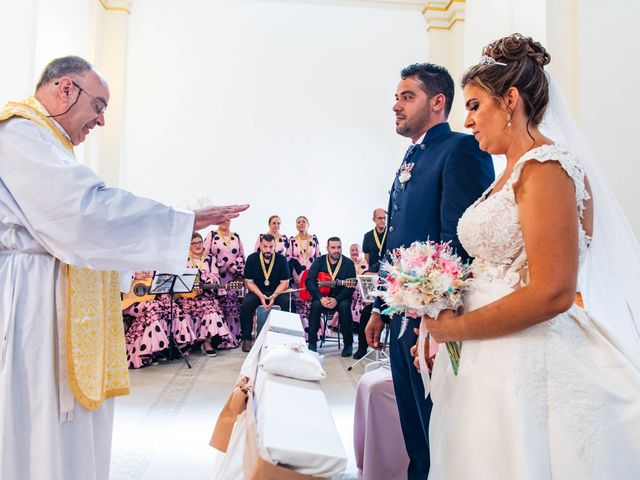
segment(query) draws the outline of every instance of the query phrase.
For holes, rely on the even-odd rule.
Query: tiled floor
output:
[[[179,358],[173,362],[131,371],[132,394],[116,400],[116,405],[111,472],[110,480],[211,480],[216,453],[208,444],[217,416],[234,384],[246,354],[238,350],[222,351],[213,359],[194,353],[189,359],[193,368],[189,370]],[[357,478],[352,442],[354,401],[356,384],[363,372],[362,363],[349,372],[346,368],[354,362],[351,358],[341,358],[335,344],[329,344],[319,352],[325,356],[324,366],[327,374],[322,386],[331,409],[349,461],[346,472],[338,478],[345,480]]]

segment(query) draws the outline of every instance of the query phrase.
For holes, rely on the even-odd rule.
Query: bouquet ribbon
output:
[[[426,361],[425,354],[425,346],[427,341],[429,341],[427,337],[428,333],[423,321],[421,322],[419,327],[418,344],[418,357],[419,361],[420,373],[424,387],[425,394],[425,398],[429,395],[430,389],[430,375]]]
[[[421,377],[423,382],[425,393],[425,399],[428,395],[430,390],[430,376],[424,352],[426,343],[430,341],[428,337],[428,332],[423,322],[421,322],[419,327],[418,344],[418,357]],[[457,375],[459,367],[461,343],[449,341],[445,343],[448,355],[453,369],[454,375]],[[436,314],[434,318],[437,318],[438,314]]]

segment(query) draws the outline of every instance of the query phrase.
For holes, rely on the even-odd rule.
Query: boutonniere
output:
[[[409,163],[403,162],[400,168],[399,181],[403,190],[406,188],[406,183],[410,180],[411,176],[411,171],[414,166],[414,163]]]

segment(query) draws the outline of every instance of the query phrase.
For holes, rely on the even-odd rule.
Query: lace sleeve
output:
[[[556,144],[552,144],[541,146],[531,150],[518,160],[508,181],[505,187],[513,191],[513,186],[519,179],[523,168],[527,161],[534,160],[543,163],[547,161],[557,161],[573,181],[575,189],[576,199],[580,219],[584,216],[585,202],[591,198],[586,187],[584,169],[574,154],[567,149]]]

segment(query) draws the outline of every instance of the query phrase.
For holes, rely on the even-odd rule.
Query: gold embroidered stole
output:
[[[129,394],[129,378],[127,366],[118,272],[107,272],[67,266],[67,307],[66,330],[66,363],[71,389],[78,403],[89,410],[98,409],[105,398]],[[17,116],[30,120],[48,132],[61,143],[70,154],[74,155],[72,143],[53,120],[47,117],[49,113],[39,101],[32,96],[21,102],[9,102],[0,112],[0,123]]]

